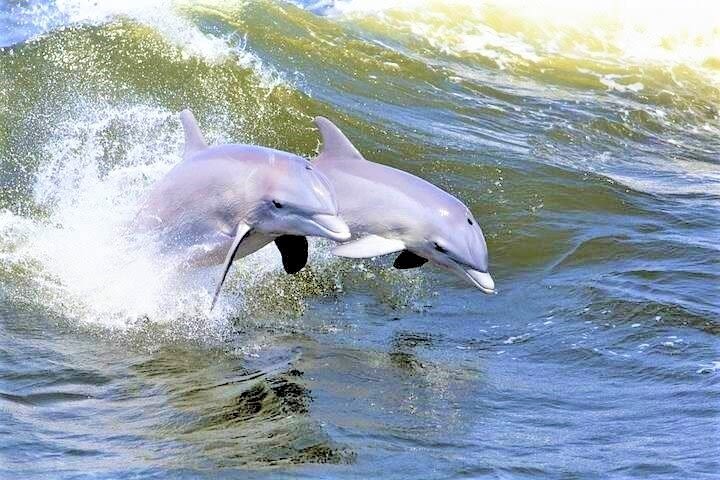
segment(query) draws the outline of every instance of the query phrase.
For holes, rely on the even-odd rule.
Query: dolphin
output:
[[[342,242],[351,238],[348,226],[339,216],[333,189],[327,178],[303,158],[286,152],[259,146],[237,144],[207,145],[192,113],[185,109],[180,115],[185,137],[184,158],[152,187],[135,221],[136,229],[147,232],[157,232],[170,250],[183,252],[190,266],[208,266],[223,263],[223,272],[216,288],[211,307],[213,308],[234,259],[245,257],[273,241],[281,253],[284,268],[289,273],[297,273],[307,262],[307,236],[319,236]]]
[[[341,131],[329,119],[318,117],[314,120],[322,138],[320,152],[312,164],[329,179],[335,190],[341,218],[347,222],[352,233],[352,240],[334,248],[333,253],[338,256],[352,258],[366,258],[401,252],[394,262],[394,268],[405,269],[420,267],[429,261],[468,280],[484,293],[495,293],[495,284],[488,270],[488,253],[485,239],[479,224],[467,207],[455,197],[421,178],[400,170],[366,160]]]

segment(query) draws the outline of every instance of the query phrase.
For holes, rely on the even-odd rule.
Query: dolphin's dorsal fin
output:
[[[179,114],[184,131],[185,138],[184,153],[184,157],[187,158],[194,153],[207,148],[207,144],[204,139],[193,114],[189,109],[185,109]]]
[[[325,159],[346,159],[350,158],[359,159],[364,159],[360,153],[336,125],[326,118],[319,116],[314,119],[314,122],[320,131],[322,139],[322,143],[318,157],[318,160]]]

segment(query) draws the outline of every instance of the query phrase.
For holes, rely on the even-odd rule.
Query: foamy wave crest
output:
[[[5,256],[5,260],[21,267],[25,277],[32,278],[34,284],[20,293],[23,299],[57,311],[66,316],[112,327],[126,327],[136,320],[151,316],[159,318],[168,307],[165,294],[175,280],[173,262],[159,262],[152,239],[135,239],[127,235],[127,226],[132,219],[147,186],[169,169],[178,159],[180,130],[171,112],[146,106],[117,107],[84,105],[77,108],[76,112],[57,124],[54,136],[45,143],[34,189],[35,202],[49,212],[47,218],[5,217],[2,225],[6,237],[21,239]]]
[[[262,86],[269,88],[288,83],[286,78],[272,66],[268,65],[247,48],[247,41],[241,32],[233,32],[226,35],[213,34],[202,31],[191,19],[193,8],[200,6],[195,2],[182,2],[170,0],[131,0],[123,1],[101,0],[55,0],[47,3],[32,2],[24,8],[16,7],[11,11],[20,18],[28,31],[38,34],[43,34],[65,25],[100,25],[121,18],[126,18],[150,27],[170,43],[180,49],[183,58],[195,57],[211,64],[216,64],[230,60],[236,61],[239,66],[252,70],[258,78]],[[243,3],[209,0],[202,3],[203,7],[239,10]]]
[[[175,2],[168,0],[135,0],[113,1],[81,0],[56,0],[56,5],[60,13],[72,23],[102,23],[117,17],[126,17],[153,27],[170,42],[182,48],[187,54],[203,58],[208,61],[222,61],[230,55],[231,49],[224,39],[203,33],[193,24],[180,16],[175,10]]]
[[[524,0],[481,1],[469,0],[405,0],[398,2],[367,0],[348,0],[337,2],[326,10],[330,15],[353,21],[381,22],[392,31],[410,34],[449,54],[461,56],[471,52],[494,60],[502,67],[518,62],[538,62],[545,58],[559,56],[604,59],[635,64],[653,63],[688,66],[717,71],[720,67],[720,6],[717,2],[660,0],[654,2],[551,0],[537,2]]]

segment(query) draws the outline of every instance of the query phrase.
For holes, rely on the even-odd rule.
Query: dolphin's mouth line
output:
[[[325,231],[336,234],[344,234],[345,230],[341,229],[337,229],[331,228],[318,222],[313,222],[313,224]]]
[[[483,285],[475,278],[469,273],[468,269],[463,269],[463,272],[468,279],[479,289],[484,293],[489,294],[497,294],[497,290],[494,288],[491,289]],[[473,271],[484,274],[490,277],[490,275],[486,272],[478,271],[477,269]]]
[[[478,270],[467,264],[451,258],[455,264],[456,268],[463,273],[465,277],[469,279],[474,286],[486,294],[497,294],[493,280],[489,273],[485,270]]]
[[[474,286],[486,294],[497,294],[494,282],[489,272],[482,270],[478,270],[467,264],[448,257],[452,262],[450,265],[446,264],[439,264],[443,267],[450,271],[468,279]]]
[[[345,241],[349,239],[351,235],[348,226],[338,217],[333,215],[321,214],[317,214],[310,217],[310,221],[320,230],[327,234],[332,239],[338,241]]]

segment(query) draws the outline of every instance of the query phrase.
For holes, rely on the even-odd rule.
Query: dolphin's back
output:
[[[315,122],[320,131],[323,143],[315,163],[318,169],[328,177],[334,186],[340,212],[343,217],[349,224],[354,237],[359,237],[365,234],[385,234],[393,231],[399,236],[414,229],[419,230],[432,221],[433,216],[459,215],[465,217],[467,209],[459,200],[436,186],[412,174],[387,166],[366,160],[345,135],[328,118],[316,117]],[[369,194],[373,198],[368,201]]]
[[[238,219],[248,217],[253,202],[252,195],[261,180],[260,169],[278,161],[296,161],[291,154],[263,147],[237,144],[228,144],[209,147],[195,152],[173,167],[151,190],[139,215],[137,225],[141,230],[160,230],[175,243],[194,244],[219,231],[231,235]]]
[[[454,197],[428,182],[414,175],[388,166],[362,159],[326,159],[316,162],[317,167],[330,179],[334,186],[339,208],[343,217],[351,227],[354,236],[361,236],[366,233],[378,234],[391,231],[401,234],[422,225],[430,220],[428,213],[440,210],[451,212],[459,210],[465,211],[465,206]],[[373,202],[367,202],[369,193],[373,198]]]

